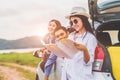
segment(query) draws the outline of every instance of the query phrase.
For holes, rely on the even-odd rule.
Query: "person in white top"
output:
[[[75,41],[75,45],[76,47],[79,51],[76,53],[75,54],[72,59],[65,58],[64,60],[65,60],[64,62],[65,64],[63,68],[62,75],[62,80],[94,80],[92,73],[92,65],[94,61],[94,55],[95,49],[97,45],[97,41],[90,24],[88,20],[89,18],[89,14],[87,14],[84,8],[80,7],[73,7],[71,12],[69,16],[65,17],[67,18],[71,21],[70,22],[71,27],[75,29],[75,31],[71,33],[68,37],[70,39],[74,41]]]

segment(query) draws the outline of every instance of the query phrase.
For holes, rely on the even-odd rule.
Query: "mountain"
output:
[[[26,37],[15,40],[10,40],[0,39],[0,50],[7,49],[17,49],[30,48],[38,48],[42,46],[40,42],[40,37],[36,36],[29,36],[31,37]]]

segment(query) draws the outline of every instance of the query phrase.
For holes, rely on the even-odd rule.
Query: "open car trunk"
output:
[[[98,40],[102,46],[101,46],[104,50],[104,56],[105,54],[104,60],[104,64],[103,62],[101,73],[105,73],[103,72],[109,73],[111,74],[113,79],[106,77],[108,78],[104,78],[104,80],[120,80],[120,59],[117,58],[120,58],[120,0],[104,0],[104,3],[103,0],[88,0],[89,10],[89,12],[91,16],[92,22],[93,20],[92,24],[95,31],[96,36]]]

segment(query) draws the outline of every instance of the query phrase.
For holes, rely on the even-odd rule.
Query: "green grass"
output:
[[[35,73],[28,70],[26,70],[20,67],[13,66],[8,64],[0,63],[1,66],[6,66],[10,68],[15,68],[20,74],[20,76],[25,78],[29,80],[35,80],[36,73],[35,75]],[[0,80],[3,80],[3,78],[4,77],[0,76]]]
[[[30,80],[35,80],[36,73],[34,73],[30,71],[26,70],[22,68],[17,68],[17,70],[22,74],[20,75]]]
[[[0,54],[0,62],[14,63],[22,65],[25,65],[33,67],[37,67],[39,62],[40,62],[41,59],[39,58],[34,57],[32,54],[34,52],[23,53],[9,52],[11,53],[6,53]],[[23,68],[10,65],[6,64],[0,64],[2,66],[7,66],[11,68],[16,68],[18,72],[19,70],[20,74],[20,75],[28,79],[29,80],[35,80],[35,73],[28,70],[23,69]],[[0,80],[3,80],[3,76],[0,76]]]
[[[12,52],[10,53],[8,53],[0,54],[0,62],[10,62],[19,64],[24,65],[35,67],[37,67],[38,63],[40,62],[40,58],[37,58],[32,55],[33,52],[24,53],[20,53]]]

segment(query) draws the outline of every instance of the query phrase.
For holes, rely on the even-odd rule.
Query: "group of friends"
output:
[[[38,50],[37,49],[34,53],[34,56],[39,57],[39,54],[42,53],[42,59],[40,65],[41,70],[44,74],[44,80],[49,80],[49,75],[51,74],[51,70],[52,70],[54,66],[54,71],[55,71],[57,76],[56,79],[57,80],[94,80],[92,72],[92,65],[94,61],[94,55],[95,49],[97,45],[97,41],[95,36],[93,32],[93,30],[88,20],[90,16],[89,15],[83,7],[73,7],[70,14],[67,16],[65,17],[69,20],[70,24],[70,28],[67,28],[61,25],[60,21],[54,19],[49,22],[48,29],[49,32],[48,33],[44,38],[44,42],[48,44],[54,43],[55,45],[56,41],[58,41],[62,39],[67,38],[74,41],[75,43],[74,42],[75,47],[79,50],[76,54],[75,52],[75,56],[72,56],[74,57],[70,59],[63,57],[61,58],[55,55],[54,52],[52,52],[43,47]]]

